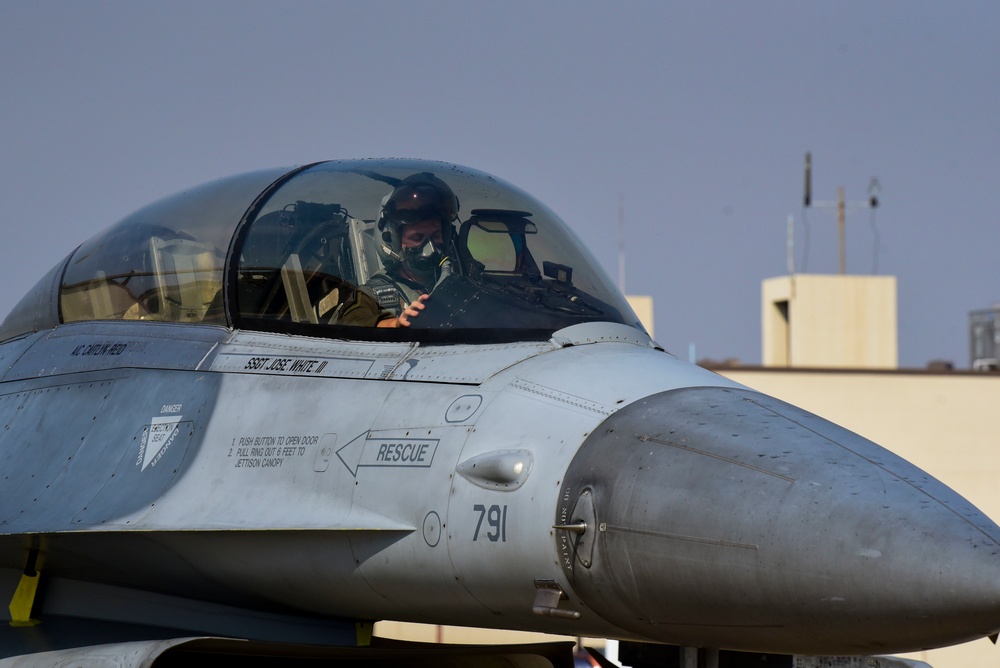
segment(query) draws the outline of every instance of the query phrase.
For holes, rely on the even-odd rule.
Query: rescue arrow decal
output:
[[[412,438],[407,436],[371,438],[371,432],[365,432],[338,449],[337,456],[355,478],[360,467],[423,468],[430,468],[440,439]]]

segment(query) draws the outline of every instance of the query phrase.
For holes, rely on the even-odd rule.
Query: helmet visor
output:
[[[422,220],[433,219],[449,222],[457,219],[457,200],[453,194],[443,192],[438,188],[429,184],[405,184],[396,189],[385,206],[385,218],[405,224],[412,224]]]

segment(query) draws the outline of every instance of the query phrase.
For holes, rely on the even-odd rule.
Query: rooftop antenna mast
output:
[[[838,196],[836,202],[826,201],[812,201],[811,172],[811,152],[806,152],[805,157],[805,176],[803,205],[805,209],[811,206],[825,208],[836,208],[837,213],[839,256],[839,273],[842,275],[846,274],[846,213],[861,209],[870,209],[874,211],[878,206],[878,179],[872,178],[869,188],[869,199],[861,202],[846,202],[844,189],[843,185],[838,188]]]

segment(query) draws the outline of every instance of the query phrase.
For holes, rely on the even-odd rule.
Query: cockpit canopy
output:
[[[608,321],[642,328],[630,307],[571,232],[548,208],[518,189],[491,176],[452,164],[407,160],[329,161],[291,170],[264,171],[222,179],[157,202],[133,214],[82,244],[19,303],[0,328],[0,339],[76,321],[110,320],[203,323],[247,329],[343,338],[480,342],[548,338],[554,331],[579,322]],[[457,218],[451,210],[434,245],[423,250],[434,255],[434,265],[418,280],[408,274],[399,279],[400,267],[391,261],[389,232],[377,223],[389,196],[415,175],[447,186],[457,199]],[[424,309],[408,328],[390,329],[376,326],[394,317],[399,306],[379,288],[389,278],[407,286],[409,294],[430,293]]]

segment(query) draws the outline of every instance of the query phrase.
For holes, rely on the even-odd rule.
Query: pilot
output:
[[[384,267],[383,271],[372,276],[364,287],[374,295],[380,307],[395,316],[378,321],[378,327],[406,327],[424,308],[430,292],[439,280],[450,271],[450,263],[447,253],[454,222],[457,218],[459,202],[451,188],[438,177],[426,172],[412,175],[403,180],[384,201],[378,219],[376,248]]]

